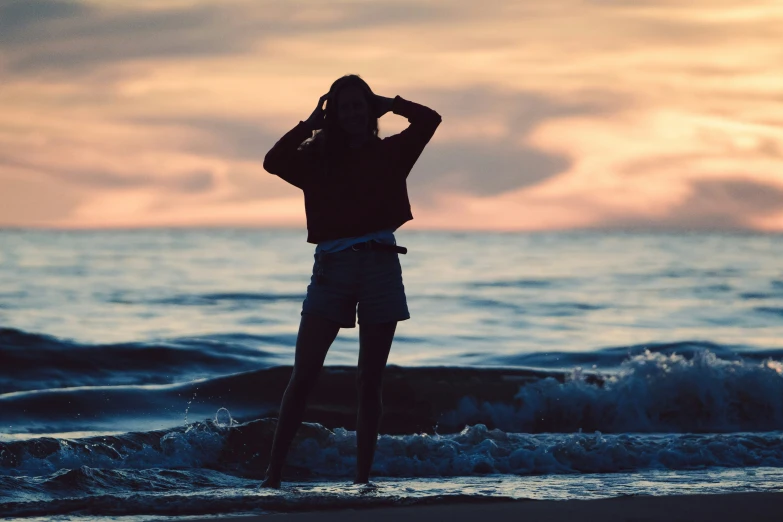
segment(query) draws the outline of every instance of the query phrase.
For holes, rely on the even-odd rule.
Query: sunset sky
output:
[[[415,218],[404,229],[541,230],[583,228],[632,229],[783,230],[783,1],[554,0],[545,2],[498,0],[388,1],[130,0],[0,0],[0,225],[69,228],[173,226],[302,226],[306,223],[302,193],[262,168],[263,157],[278,138],[310,114],[335,78],[359,73],[380,96],[402,96],[440,112],[443,122],[407,180]],[[407,119],[390,113],[380,120],[381,137],[402,131]]]

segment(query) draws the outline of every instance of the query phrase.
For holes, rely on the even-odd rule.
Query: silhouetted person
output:
[[[308,397],[316,382],[328,350],[341,328],[355,328],[358,304],[360,348],[358,364],[357,468],[354,483],[368,483],[377,439],[382,409],[382,378],[398,320],[410,319],[398,254],[407,250],[396,245],[394,231],[413,218],[407,193],[406,178],[440,123],[442,117],[432,109],[399,97],[391,98],[375,95],[365,81],[357,75],[346,75],[335,81],[306,121],[301,121],[281,138],[265,156],[263,168],[304,191],[308,243],[317,244],[313,272],[302,307],[293,371],[282,400],[270,461],[262,487],[280,488],[281,473],[289,447],[301,423]],[[399,134],[382,139],[378,137],[378,118],[390,111],[408,118],[409,126]]]

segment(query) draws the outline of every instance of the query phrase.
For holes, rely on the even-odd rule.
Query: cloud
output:
[[[179,192],[190,193],[201,193],[206,192],[213,188],[214,184],[213,174],[210,172],[201,170],[181,175],[176,178],[171,182],[170,186]]]
[[[73,226],[144,223],[275,223],[302,218],[301,193],[263,170],[260,160],[277,139],[311,111],[319,94],[339,75],[359,71],[380,95],[399,95],[435,108],[445,119],[408,178],[417,223],[522,229],[632,225],[642,227],[783,227],[783,216],[776,199],[782,186],[783,114],[778,103],[783,81],[776,71],[778,31],[783,12],[779,2],[697,1],[686,4],[672,0],[559,0],[553,3],[519,3],[496,0],[429,3],[416,0],[388,3],[350,0],[277,2],[254,0],[0,0],[0,100],[0,156],[3,181],[4,205],[16,191],[27,204],[52,207],[51,219]],[[79,208],[52,205],[42,188],[40,204],[33,199],[40,183],[69,192]],[[381,121],[382,136],[400,132],[408,122],[392,114]],[[49,211],[21,209],[34,221]]]
[[[109,170],[94,169],[79,167],[74,168],[67,165],[55,165],[23,160],[0,156],[0,169],[20,169],[24,171],[44,174],[49,178],[81,189],[113,190],[132,189],[146,187],[156,188],[167,191],[189,194],[208,192],[214,185],[214,178],[211,172],[204,170],[197,170],[189,172],[163,175],[141,173],[137,174],[113,172]]]
[[[668,210],[665,215],[654,219],[624,215],[619,215],[595,224],[596,228],[650,229],[741,230],[751,228],[753,221],[783,212],[783,189],[779,186],[739,178],[720,180],[697,180],[690,185],[690,194],[679,204]]]
[[[539,93],[524,91],[515,92],[480,86],[463,89],[422,91],[422,97],[414,100],[434,108],[443,116],[444,120],[409,176],[408,183],[417,201],[426,205],[436,195],[445,191],[466,193],[484,197],[495,195],[533,185],[568,169],[571,161],[566,155],[543,151],[526,143],[526,137],[542,122],[577,116],[608,116],[624,107],[627,102],[623,97],[609,91],[590,91],[572,94],[569,99],[559,99]],[[463,138],[450,136],[448,127],[469,126],[478,118],[500,123],[503,130],[485,138],[481,137],[480,129],[475,128]]]
[[[547,154],[528,147],[518,146],[509,138],[492,143],[467,144],[453,143],[440,144],[436,143],[430,144],[420,158],[408,178],[408,184],[412,197],[422,204],[426,204],[437,194],[444,191],[461,192],[481,196],[491,196],[537,183],[568,168],[569,162],[566,157]]]
[[[114,190],[129,188],[156,188],[163,191],[190,194],[210,192],[214,185],[213,173],[204,170],[200,170],[164,176],[151,174],[121,174],[98,170],[79,170],[61,169],[54,171],[50,170],[49,173],[62,181],[66,181],[74,185],[79,185],[95,189]]]
[[[0,226],[26,226],[45,225],[67,218],[78,206],[84,199],[84,194],[65,183],[42,178],[38,176],[33,176],[28,172],[14,174],[0,169]]]
[[[32,26],[47,21],[68,18],[73,18],[84,14],[89,10],[85,6],[76,2],[53,0],[0,0],[0,42],[9,42],[16,38],[23,38],[26,31]]]
[[[116,65],[128,60],[159,58],[183,58],[233,54],[247,48],[252,40],[233,32],[231,27],[220,23],[220,9],[209,6],[178,7],[156,10],[139,10],[102,7],[82,3],[30,0],[24,8],[15,2],[4,8],[14,15],[0,38],[0,43],[7,61],[6,70],[13,73],[56,72],[71,74],[103,65]]]
[[[272,2],[228,1],[219,3],[165,6],[154,8],[132,8],[130,3],[123,7],[65,0],[4,0],[0,5],[0,47],[6,60],[6,71],[20,75],[42,72],[68,74],[104,66],[120,65],[128,61],[175,59],[181,60],[236,55],[250,52],[271,37],[282,35],[289,36],[336,32],[357,27],[366,28],[399,24],[419,24],[448,18],[452,11],[445,6],[429,5],[416,2],[396,2],[392,4],[369,4],[349,2],[333,2],[319,4],[303,1]]]
[[[192,153],[206,155],[214,155],[233,160],[261,161],[268,150],[288,129],[273,132],[261,119],[249,119],[245,116],[216,116],[204,114],[205,115],[181,116],[173,115],[169,117],[161,116],[131,118],[128,122],[142,127],[146,126],[159,132],[182,133],[187,130],[187,135],[179,146],[180,150]]]

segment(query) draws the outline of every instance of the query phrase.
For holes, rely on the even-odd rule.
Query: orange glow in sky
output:
[[[414,218],[405,228],[528,230],[589,228],[783,231],[783,74],[779,41],[783,4],[777,1],[557,0],[550,2],[467,1],[419,2],[331,1],[33,0],[0,3],[0,225],[74,228],[156,226],[305,226],[302,192],[262,169],[263,156],[281,135],[308,116],[334,79],[348,73],[360,74],[380,96],[398,95],[436,109],[444,120],[407,180]],[[406,119],[389,113],[380,120],[381,137],[397,133],[407,125]]]

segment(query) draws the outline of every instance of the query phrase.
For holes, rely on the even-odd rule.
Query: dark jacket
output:
[[[342,162],[325,175],[315,155],[300,149],[301,143],[313,134],[302,120],[281,138],[265,156],[263,167],[267,171],[280,177],[289,183],[303,190],[308,231],[307,242],[316,244],[325,240],[356,236],[387,228],[397,228],[413,218],[407,192],[406,179],[413,166],[441,122],[441,116],[432,109],[396,96],[392,104],[392,112],[407,118],[410,126],[398,134],[381,139],[377,135],[358,149],[346,149]]]

